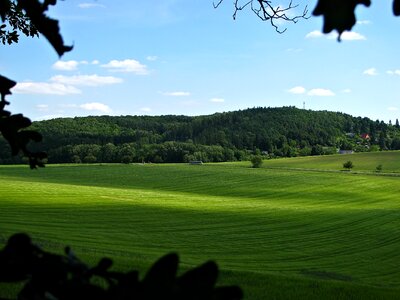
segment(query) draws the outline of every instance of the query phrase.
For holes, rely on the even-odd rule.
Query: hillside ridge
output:
[[[253,154],[262,154],[266,157],[285,157],[333,154],[339,149],[357,152],[400,149],[400,127],[397,120],[395,125],[387,124],[382,121],[352,116],[344,113],[337,112],[304,110],[293,107],[257,107],[248,109],[202,116],[167,115],[163,116],[98,116],[63,118],[34,122],[33,127],[45,136],[41,148],[49,153],[49,163],[86,162],[182,162],[195,160],[219,162],[224,161],[244,160]],[[9,163],[5,157],[1,163]]]

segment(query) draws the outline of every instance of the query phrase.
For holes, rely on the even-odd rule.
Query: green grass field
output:
[[[269,160],[259,169],[250,169],[250,163],[228,163],[191,166],[185,164],[145,165],[74,165],[48,166],[44,169],[32,171],[26,166],[0,166],[0,245],[13,233],[24,231],[32,235],[36,241],[50,251],[61,251],[63,245],[71,245],[78,255],[94,264],[100,257],[107,256],[114,258],[117,269],[136,268],[143,272],[156,259],[167,252],[176,251],[180,254],[183,269],[214,258],[222,270],[220,283],[225,284],[239,283],[243,288],[247,299],[398,299],[400,295],[400,180],[396,173],[400,171],[400,151],[351,155]],[[350,159],[355,164],[354,172],[342,172],[342,163]],[[10,289],[0,285],[0,298],[11,294]],[[379,163],[384,167],[382,173],[377,174],[373,171]]]

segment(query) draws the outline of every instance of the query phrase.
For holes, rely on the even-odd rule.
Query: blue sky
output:
[[[201,115],[260,106],[265,107],[294,106],[302,108],[304,102],[307,109],[337,111],[353,115],[394,122],[400,115],[400,64],[398,31],[400,27],[400,19],[392,16],[390,0],[374,0],[370,9],[360,6],[357,10],[358,23],[351,34],[346,34],[340,44],[333,35],[321,35],[322,17],[315,17],[292,24],[279,24],[281,29],[288,28],[284,34],[279,34],[267,23],[263,23],[249,10],[240,11],[236,20],[232,19],[233,8],[232,1],[227,0],[217,9],[213,9],[212,0],[159,0],[153,1],[123,0],[68,0],[58,2],[57,6],[50,10],[49,15],[59,19],[62,34],[67,45],[74,44],[74,49],[60,59],[44,38],[34,39],[21,37],[19,44],[0,47],[0,74],[19,82],[8,99],[13,103],[8,108],[14,113],[20,112],[34,120],[64,117],[94,115],[162,115],[166,114]],[[310,13],[317,1],[296,0],[300,12],[308,2]],[[287,0],[274,3],[284,5]]]

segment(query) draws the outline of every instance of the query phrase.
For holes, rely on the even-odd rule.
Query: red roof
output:
[[[363,133],[365,134],[361,134],[361,138],[365,139],[369,139],[370,137],[368,133]]]

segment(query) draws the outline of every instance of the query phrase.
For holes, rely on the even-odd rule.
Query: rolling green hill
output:
[[[105,163],[136,162],[185,162],[196,160],[207,162],[240,161],[248,159],[251,154],[263,153],[265,157],[290,157],[329,154],[335,154],[339,148],[359,152],[385,150],[400,150],[400,129],[398,123],[391,125],[378,120],[374,121],[367,118],[356,117],[336,112],[303,110],[292,107],[282,107],[280,108],[255,108],[231,112],[217,113],[212,115],[191,117],[183,116],[108,116],[64,118],[35,122],[32,127],[40,132],[44,138],[40,148],[49,154],[49,163],[92,163],[101,162]],[[21,159],[11,160],[6,143],[0,139],[0,163],[10,163],[21,162]]]
[[[294,159],[288,158],[277,159],[265,161],[264,164],[267,167],[275,168],[313,169],[337,171],[343,170],[343,163],[349,160],[351,160],[354,164],[353,172],[376,172],[376,166],[382,165],[382,173],[399,173],[400,169],[399,151],[386,151],[384,152],[360,153],[356,153],[349,155],[337,155],[323,156],[303,157]]]
[[[248,299],[397,299],[400,294],[400,238],[398,234],[400,204],[398,200],[400,177],[394,176],[399,170],[400,152],[381,153],[269,160],[259,169],[250,168],[249,163],[229,163],[192,166],[184,164],[106,165],[55,165],[39,171],[30,171],[24,166],[0,166],[0,232],[2,241],[12,233],[23,231],[30,233],[36,241],[48,249],[61,251],[61,245],[70,244],[78,255],[93,262],[103,255],[115,258],[118,268],[136,267],[143,271],[154,260],[167,252],[176,251],[180,254],[183,267],[196,265],[209,259],[216,259],[222,270],[221,283],[241,283]],[[353,172],[340,172],[342,161],[352,159],[356,166]],[[371,172],[378,163],[384,166],[381,174]]]

